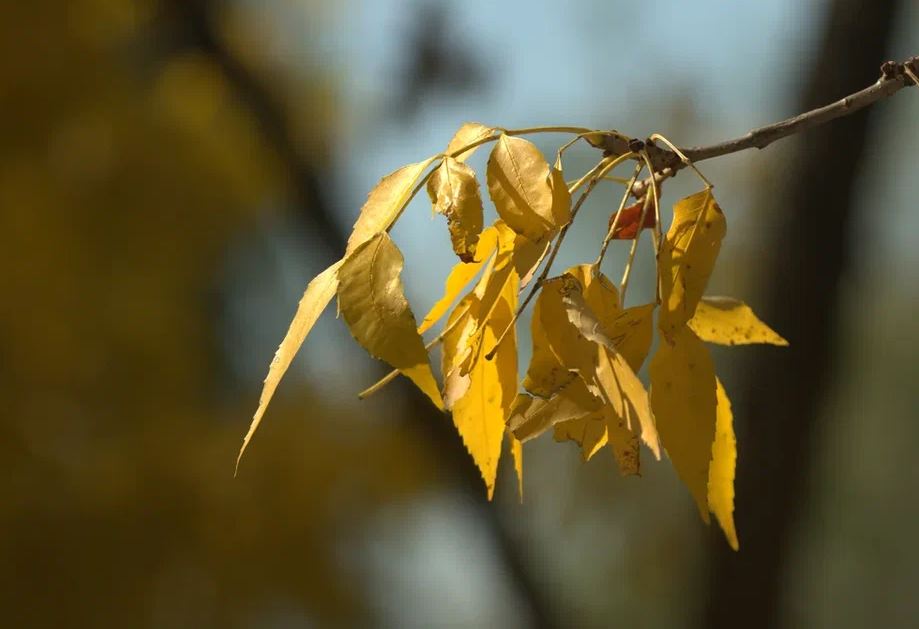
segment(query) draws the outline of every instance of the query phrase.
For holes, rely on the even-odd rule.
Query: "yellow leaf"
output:
[[[444,401],[446,409],[452,409],[455,401],[464,395],[468,389],[470,379],[468,373],[463,373],[459,368],[460,364],[467,359],[473,348],[471,346],[477,323],[476,315],[479,309],[479,301],[475,294],[468,294],[459,303],[448,318],[442,343],[441,366],[444,384]]]
[[[537,437],[557,424],[586,416],[594,412],[600,407],[600,403],[591,395],[582,381],[574,380],[549,399],[535,398],[525,394],[518,394],[508,419],[508,428],[521,443]]]
[[[554,225],[559,228],[567,224],[571,219],[571,197],[564,176],[560,159],[557,159],[555,166],[551,170],[549,177],[549,184],[552,190],[552,213]]]
[[[603,416],[606,422],[607,439],[617,461],[622,476],[636,475],[640,474],[640,454],[639,439],[634,432],[626,424],[626,420],[612,412],[612,407],[606,406],[603,410]]]
[[[424,161],[407,165],[384,177],[369,194],[367,200],[363,206],[348,241],[345,256],[349,255],[362,244],[381,232],[387,231],[399,216],[408,201],[414,187],[427,167],[436,160],[435,156]]]
[[[355,339],[372,355],[389,363],[413,381],[439,408],[444,408],[438,386],[434,379],[422,338],[417,331],[414,317],[405,296],[400,276],[403,266],[403,256],[386,232],[381,232],[359,247],[344,261],[338,273],[340,282],[338,287],[339,309]]]
[[[704,521],[709,523],[709,511],[707,499],[709,471],[716,424],[716,389],[714,368],[707,348],[688,327],[682,326],[670,341],[662,340],[650,364],[651,391],[650,400],[662,444],[666,449],[679,476],[688,487],[695,500]]]
[[[497,245],[497,230],[492,226],[483,231],[477,246],[474,261],[467,263],[461,262],[456,264],[451,271],[445,283],[445,288],[443,296],[432,307],[423,320],[419,327],[418,332],[422,334],[431,328],[446,312],[462,291],[474,277],[478,274],[487,258],[491,256]]]
[[[499,215],[511,229],[535,242],[557,227],[552,211],[553,205],[553,193],[548,181],[549,167],[540,151],[529,141],[519,138],[502,135],[490,155],[487,170],[487,180],[489,192]]]
[[[604,327],[610,328],[613,324],[620,311],[618,291],[611,281],[592,264],[581,264],[569,268],[565,273],[576,278],[582,289],[583,296],[590,308]]]
[[[511,435],[510,438],[511,445],[510,446],[516,474],[518,481],[518,493],[520,501],[523,502],[523,452],[522,443]]]
[[[609,328],[609,335],[618,351],[623,357],[634,372],[638,372],[647,356],[651,345],[653,333],[653,318],[654,304],[648,304],[628,308],[620,312],[613,321]]]
[[[659,327],[665,336],[672,336],[691,319],[702,296],[716,259],[726,230],[725,218],[709,188],[681,200],[675,205],[673,221],[660,250],[659,263],[661,306],[659,317]]]
[[[788,342],[758,318],[749,306],[742,301],[727,297],[703,297],[696,309],[695,314],[689,322],[690,328],[704,341],[725,345],[737,345],[759,343],[787,346]]]
[[[470,166],[447,156],[428,181],[427,190],[433,204],[435,211],[446,216],[453,249],[463,262],[471,262],[475,259],[476,245],[483,228],[483,208],[475,173]]]
[[[566,368],[552,351],[544,325],[541,313],[541,295],[534,305],[531,323],[532,353],[530,363],[522,386],[532,394],[542,398],[547,399],[577,378],[576,373]]]
[[[709,506],[722,528],[729,544],[736,552],[739,548],[733,517],[734,507],[734,484],[737,453],[731,405],[720,379],[716,381],[716,415],[715,438],[712,447],[712,458],[708,480],[708,498]]]
[[[247,446],[258,427],[279,383],[306,337],[335,294],[338,287],[338,273],[343,261],[338,261],[313,279],[308,285],[300,301],[295,315],[285,336],[275,354],[265,380],[258,407],[242,445],[236,463],[237,470],[242,456]]]
[[[453,403],[452,409],[454,422],[467,448],[481,473],[486,485],[488,499],[492,498],[503,436],[512,405],[516,396],[517,374],[517,360],[515,339],[512,331],[491,360],[486,360],[480,353],[472,360],[468,375],[468,387],[464,394]],[[517,282],[512,280],[506,286],[496,306],[481,331],[482,343],[489,347],[494,347],[497,337],[511,321],[516,300]],[[456,356],[460,347],[448,350],[445,345],[444,352]],[[445,337],[445,343],[455,341]]]
[[[453,155],[458,151],[467,146],[490,136],[494,133],[494,129],[474,122],[467,122],[462,125],[450,141],[445,152],[459,161],[463,162],[471,156],[476,149],[474,148],[468,150],[459,155]]]
[[[581,447],[583,460],[587,461],[608,442],[607,416],[601,409],[583,417],[558,423],[554,427],[554,438],[556,442],[569,441],[574,441]]]

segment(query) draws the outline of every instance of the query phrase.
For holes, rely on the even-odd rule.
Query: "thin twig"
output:
[[[682,152],[692,162],[698,162],[754,148],[761,149],[780,139],[821,125],[841,117],[849,115],[889,97],[913,83],[913,76],[919,72],[919,57],[913,57],[902,63],[885,63],[882,67],[882,76],[872,85],[825,106],[795,116],[775,123],[754,129],[742,136],[705,146],[683,148]],[[675,152],[651,145],[654,153],[652,157],[655,165],[654,179],[659,183],[674,175],[686,165]],[[641,199],[651,182],[649,177],[633,186],[631,195]],[[604,147],[609,151],[620,151],[621,139],[610,134]]]

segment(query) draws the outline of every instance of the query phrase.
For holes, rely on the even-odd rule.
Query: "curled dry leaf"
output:
[[[428,180],[427,189],[435,211],[446,216],[452,244],[454,251],[463,262],[471,262],[475,259],[476,245],[483,228],[483,208],[475,173],[468,165],[450,157],[446,157]]]
[[[386,232],[381,232],[356,249],[343,263],[339,270],[339,282],[338,291],[339,309],[355,339],[373,356],[387,362],[413,381],[439,408],[443,408],[439,387],[434,379],[422,338],[418,333],[414,317],[405,296],[400,276],[403,266],[403,256]]]
[[[650,364],[650,378],[651,382],[650,401],[661,440],[678,474],[689,489],[705,522],[709,522],[708,488],[709,472],[716,421],[716,382],[714,368],[708,349],[688,327],[682,326],[670,341],[662,341]]]
[[[540,151],[530,142],[521,138],[502,135],[498,140],[489,158],[487,169],[487,180],[489,192],[498,214],[511,229],[535,242],[539,241],[550,232],[558,228],[553,212],[553,191],[549,181],[549,167]]]
[[[712,447],[712,458],[710,466],[708,482],[708,498],[709,508],[718,521],[730,546],[736,551],[739,547],[733,516],[734,508],[734,485],[737,454],[736,441],[733,425],[733,417],[730,402],[721,382],[716,379],[716,414],[715,437]]]
[[[659,258],[661,309],[659,316],[659,327],[665,336],[672,336],[691,319],[702,296],[715,263],[726,228],[725,218],[709,188],[680,200],[674,207],[674,215],[672,224],[661,247]]]
[[[236,463],[237,471],[242,456],[259,425],[279,383],[308,334],[337,291],[338,285],[338,271],[343,261],[339,261],[326,269],[309,283],[298,305],[297,311],[284,338],[279,346],[271,363],[265,380],[258,407],[242,445]]]
[[[703,297],[697,307],[693,318],[687,323],[697,336],[704,341],[725,345],[736,345],[762,343],[787,347],[788,342],[757,317],[749,306],[742,301],[727,297]]]

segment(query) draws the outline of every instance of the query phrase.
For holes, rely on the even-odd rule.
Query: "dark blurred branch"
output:
[[[739,553],[727,550],[723,540],[713,537],[709,592],[706,613],[697,626],[713,629],[742,627],[755,629],[782,626],[783,597],[792,582],[788,571],[816,457],[817,435],[834,427],[823,428],[822,404],[836,365],[840,316],[840,282],[849,267],[850,246],[856,242],[857,206],[854,192],[877,110],[867,109],[832,124],[807,131],[792,165],[785,189],[768,191],[774,202],[771,215],[779,222],[763,250],[772,254],[760,264],[769,271],[760,308],[765,318],[791,342],[782,352],[758,351],[738,367],[745,380],[739,382],[735,416],[738,420],[737,528],[741,535]],[[895,17],[906,4],[901,0],[835,0],[829,8],[820,46],[810,66],[800,103],[804,111],[870,80],[876,71],[875,60],[884,56],[894,33]]]
[[[243,103],[248,107],[267,140],[290,171],[299,207],[313,230],[322,236],[322,241],[336,258],[346,248],[346,233],[339,227],[327,202],[315,166],[304,159],[295,144],[280,103],[276,102],[267,88],[233,53],[215,30],[214,15],[220,3],[212,0],[168,0],[168,4],[188,39],[187,43],[208,54],[217,63]],[[550,609],[548,600],[535,581],[513,537],[504,525],[493,505],[486,501],[484,488],[479,474],[448,417],[436,411],[424,395],[402,379],[394,388],[407,403],[406,421],[414,423],[419,432],[427,435],[450,477],[465,496],[481,522],[491,535],[499,559],[518,592],[534,627],[550,628],[555,626],[555,615]]]
[[[882,65],[880,78],[872,85],[829,104],[772,124],[754,129],[742,136],[707,146],[680,148],[690,161],[697,162],[754,148],[761,149],[780,139],[814,128],[836,119],[847,116],[887,98],[915,82],[904,69],[909,68],[913,75],[919,75],[919,57],[914,56],[902,63],[887,62]],[[654,179],[659,183],[687,166],[675,152],[655,146],[649,146],[651,156],[655,171]],[[602,146],[610,153],[621,154],[628,150],[627,142],[620,136],[611,134],[604,136]],[[632,187],[633,196],[642,197],[651,181],[650,177]]]

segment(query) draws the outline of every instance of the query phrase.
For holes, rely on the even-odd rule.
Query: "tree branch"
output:
[[[887,61],[881,67],[881,77],[872,85],[830,104],[775,123],[754,129],[742,136],[706,146],[680,148],[690,161],[697,162],[754,148],[761,149],[778,140],[851,114],[891,96],[914,82],[907,72],[907,67],[914,75],[919,73],[919,56],[915,56],[901,63]],[[647,145],[655,172],[653,178],[659,184],[687,166],[675,152],[657,146],[649,141]],[[609,154],[621,154],[636,142],[616,133],[603,134],[601,141],[591,143]],[[642,197],[651,183],[651,176],[633,186],[631,194],[637,198]]]

